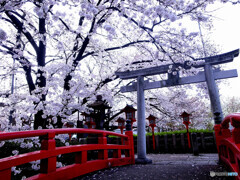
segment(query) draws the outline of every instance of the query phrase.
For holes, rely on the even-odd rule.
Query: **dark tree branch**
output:
[[[113,48],[107,48],[103,50],[107,52],[120,49],[126,48],[132,45],[137,44],[144,43],[148,43],[152,41],[149,40],[140,40],[138,41],[130,42],[121,46],[111,47]],[[82,59],[86,58],[87,56],[95,54],[95,53],[96,52],[93,51],[89,52],[86,54],[82,56]]]
[[[27,31],[23,31],[23,24],[13,15],[11,14],[13,13],[7,12],[6,11],[6,15],[11,19],[12,23],[15,27],[17,30],[21,30],[21,34],[22,32],[26,37],[34,49],[36,53],[37,53],[39,49],[31,34]]]
[[[25,58],[23,57],[19,57],[21,58],[15,58],[15,60],[16,60],[22,65],[25,72],[26,79],[27,81],[30,94],[32,94],[32,91],[35,90],[35,86],[32,78],[31,71],[31,65],[29,61]],[[14,50],[15,49],[5,46],[7,45],[3,45],[1,46],[8,50],[8,52],[7,53],[13,56],[15,55]]]
[[[118,116],[124,112],[122,111],[120,111],[118,112],[112,116],[107,120],[106,119],[105,123],[108,123]]]
[[[89,43],[90,39],[89,40],[89,35],[87,35],[87,36],[84,40],[77,56],[73,62],[72,69],[70,73],[68,73],[64,80],[64,89],[68,91],[70,90],[69,82],[70,82],[72,78],[71,73],[75,70],[79,63],[83,58],[83,55]],[[90,33],[94,32],[93,31],[93,30],[95,23],[95,18],[94,18],[90,29],[89,32]]]

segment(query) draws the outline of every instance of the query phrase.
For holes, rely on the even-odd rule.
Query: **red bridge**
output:
[[[0,159],[0,179],[11,179],[11,168],[17,166],[34,161],[40,160],[40,173],[27,179],[70,179],[98,170],[111,167],[133,164],[135,164],[134,153],[133,135],[132,131],[126,131],[125,135],[107,131],[87,129],[71,129],[59,129],[43,130],[27,131],[3,133],[0,134],[0,141],[11,140],[20,138],[39,137],[41,140],[41,150],[37,151],[13,156]],[[219,155],[219,160],[228,166],[232,172],[239,175],[235,177],[240,180],[240,113],[234,113],[225,117],[221,124],[215,125],[215,130],[216,142]],[[55,136],[61,134],[75,134],[73,133],[82,134],[88,134],[97,137],[97,144],[87,144],[75,145],[60,147],[56,147]],[[68,154],[73,152],[75,155],[75,160],[74,164],[58,168],[56,167],[57,161],[57,156],[64,154]],[[107,136],[111,135],[121,138],[121,144],[107,144]],[[96,160],[88,160],[88,151],[98,151],[98,156]],[[110,159],[108,155],[108,150],[113,150],[113,155]],[[232,132],[229,128],[229,122],[233,127]]]
[[[117,133],[99,130],[81,129],[51,129],[47,130],[24,131],[18,132],[0,133],[0,141],[10,140],[20,138],[26,138],[39,136],[41,140],[41,150],[37,151],[0,159],[0,179],[9,180],[11,179],[11,168],[16,166],[38,160],[41,160],[40,167],[40,174],[33,176],[27,179],[70,179],[87,173],[105,168],[124,165],[131,164],[135,164],[134,155],[133,136],[132,131],[126,131],[125,136]],[[80,133],[95,134],[98,138],[98,144],[76,145],[67,146],[61,147],[56,147],[55,136],[59,134],[72,134],[74,133]],[[59,168],[56,168],[57,160],[57,156],[63,154],[67,154],[69,153],[75,153],[75,162],[74,164]],[[118,137],[122,138],[122,145],[107,144],[107,135],[119,136]],[[87,160],[87,151],[98,150],[98,159],[90,161]],[[113,150],[113,158],[108,158],[108,150]],[[122,150],[125,150],[124,158],[122,155]]]
[[[238,174],[237,179],[240,179],[240,113],[235,113],[229,115],[225,117],[221,124],[215,125],[215,130],[216,142],[218,150],[219,156],[219,160],[226,164],[232,171],[233,172],[237,172]],[[232,133],[229,128],[229,125],[230,121],[233,128]]]

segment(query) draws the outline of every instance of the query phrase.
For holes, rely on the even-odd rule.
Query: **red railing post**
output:
[[[221,132],[220,133],[223,138],[227,138],[231,137],[231,133],[229,127],[230,118],[226,117],[221,124]]]
[[[87,162],[87,151],[83,151],[79,152],[76,152],[75,155],[75,163],[78,164],[82,164]]]
[[[42,159],[40,163],[40,173],[45,173],[45,174],[56,171],[56,156],[52,157],[51,157],[44,159]],[[50,132],[45,136],[43,136],[43,138],[41,142],[41,150],[44,150],[51,151],[55,150],[56,145],[54,137],[55,137],[55,133],[54,132]]]
[[[232,132],[234,142],[236,143],[234,144],[239,144],[240,142],[240,121],[238,120],[233,119],[235,118],[231,118],[231,123],[234,128]]]
[[[113,150],[113,158],[121,158],[121,149],[115,149],[117,150]]]
[[[125,136],[126,134],[128,137],[127,143],[126,144],[130,146],[129,152],[128,156],[129,155],[130,158],[131,156],[131,164],[135,164],[135,158],[134,151],[134,147],[133,134],[131,126],[131,122],[132,121],[128,120],[125,122],[127,123],[126,128]]]
[[[0,171],[0,175],[1,179],[7,180],[11,180],[11,168],[7,168],[9,169],[4,169]]]
[[[98,155],[98,159],[104,159],[104,160],[108,159],[108,150],[107,149],[105,150],[99,150]],[[107,145],[107,141],[106,134],[104,133],[99,137],[98,138],[98,144],[100,144]]]
[[[229,125],[230,119],[225,118],[223,122],[220,124],[216,124],[214,127],[216,142],[216,144],[218,152],[219,152],[219,149],[220,141],[223,139],[231,137],[231,133],[229,127]]]
[[[222,138],[221,133],[221,125],[220,124],[216,124],[214,127],[215,134],[216,144],[218,152],[219,154],[219,145]]]

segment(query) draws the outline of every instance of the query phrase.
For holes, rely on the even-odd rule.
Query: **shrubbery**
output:
[[[154,135],[158,135],[161,136],[165,135],[178,134],[183,134],[187,132],[186,130],[179,130],[177,131],[160,132],[155,132]],[[189,132],[192,133],[211,133],[215,132],[213,130],[201,129],[200,130],[196,129],[189,129]],[[148,133],[145,135],[149,136],[152,136],[152,133]],[[133,135],[136,136],[138,135]]]

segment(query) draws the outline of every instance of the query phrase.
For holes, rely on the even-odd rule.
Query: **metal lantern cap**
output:
[[[151,120],[156,120],[156,117],[150,114],[148,118],[146,119]]]
[[[123,118],[119,117],[116,121],[117,122],[124,122],[127,121]]]
[[[182,117],[182,118],[191,116],[192,115],[184,111],[180,116]]]
[[[147,118],[149,121],[149,126],[153,127],[152,128],[156,126],[156,117],[150,114],[148,118]]]
[[[123,112],[133,112],[138,111],[131,105],[129,105],[127,104],[124,109],[120,110]]]
[[[100,109],[111,109],[111,108],[106,101],[107,100],[102,100],[102,96],[101,95],[97,95],[96,97],[96,101],[91,104],[87,105],[89,107],[97,110]]]
[[[89,116],[91,115],[85,112],[82,112],[81,115],[86,117]]]

